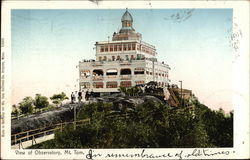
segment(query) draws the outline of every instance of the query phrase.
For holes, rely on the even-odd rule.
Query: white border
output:
[[[5,137],[1,139],[1,158],[6,159],[44,159],[45,155],[38,155],[32,154],[31,156],[27,155],[30,150],[22,150],[27,153],[24,156],[15,154],[15,150],[11,150],[10,141],[10,117],[7,113],[10,115],[11,109],[11,90],[10,63],[11,57],[10,46],[10,10],[13,9],[111,9],[118,8],[123,9],[127,7],[136,9],[139,8],[148,8],[146,9],[155,8],[161,9],[180,8],[233,8],[233,15],[234,23],[238,24],[239,28],[235,31],[241,30],[243,36],[240,39],[239,49],[237,53],[234,53],[240,55],[235,62],[233,68],[233,85],[234,91],[233,102],[235,119],[234,120],[234,148],[211,148],[210,151],[215,152],[228,150],[231,154],[229,156],[221,155],[222,156],[204,157],[200,157],[197,159],[210,159],[208,158],[217,159],[221,158],[228,159],[250,158],[249,151],[249,106],[249,2],[247,1],[189,1],[112,1],[98,1],[98,3],[86,1],[17,1],[2,1],[2,29],[1,34],[4,39],[5,43],[4,47],[0,50],[5,51],[5,105],[0,107],[4,107],[5,117],[4,116],[5,124]],[[193,149],[147,149],[146,153],[161,154],[169,152],[173,154],[177,153],[183,150],[183,153],[193,152]],[[109,152],[126,153],[140,153],[143,149],[96,149],[94,153],[102,153],[104,154]],[[85,157],[81,155],[75,155],[67,156],[63,154],[60,156],[46,156],[46,158],[53,159],[85,159]],[[88,149],[82,149],[87,155]],[[64,150],[55,149],[55,151],[59,151],[64,152]],[[105,159],[105,157],[100,157],[97,159]],[[169,159],[179,159],[177,158],[166,158]]]

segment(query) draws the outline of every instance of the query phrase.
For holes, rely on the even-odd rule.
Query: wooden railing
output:
[[[48,135],[52,133],[56,130],[62,130],[66,125],[71,124],[75,124],[73,125],[77,126],[81,125],[87,122],[90,123],[90,118],[86,119],[70,122],[65,122],[56,124],[52,126],[44,127],[30,130],[21,132],[14,134],[11,135],[11,144],[14,145],[19,144],[19,148],[23,148],[22,143],[23,142],[27,141],[32,140],[32,146],[35,142],[36,144],[36,138],[42,137]]]

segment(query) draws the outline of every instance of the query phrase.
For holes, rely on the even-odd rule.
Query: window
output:
[[[122,51],[122,45],[119,45],[119,51]]]
[[[127,44],[124,44],[123,46],[123,50],[126,51],[127,49]]]
[[[131,55],[131,59],[134,60],[134,55]]]
[[[93,85],[94,88],[103,88],[103,82],[94,82]]]
[[[144,84],[146,82],[142,81],[135,81],[136,85]]]
[[[133,44],[132,45],[132,50],[135,50],[135,46],[137,45]]]
[[[80,72],[81,76],[81,77],[86,78],[88,78],[90,75],[90,70],[84,70]]]
[[[93,69],[93,76],[103,76],[103,70],[99,69],[95,69],[94,71]]]
[[[125,55],[127,61],[128,59],[129,61],[129,56],[127,55]]]
[[[120,60],[120,56],[117,56],[117,60]]]
[[[105,62],[107,59],[107,57],[105,55],[103,59]]]
[[[137,54],[137,60],[141,59],[141,54]]]
[[[122,81],[120,84],[121,87],[131,87],[132,85],[131,81]]]
[[[112,53],[113,49],[113,45],[110,46],[110,50]]]
[[[108,46],[105,46],[105,52],[108,52]]]
[[[131,50],[131,44],[128,44],[128,50]]]
[[[102,61],[102,57],[100,55],[99,60],[100,61]]]
[[[131,75],[131,70],[127,68],[125,69],[121,69],[120,73],[122,74],[120,75]]]
[[[114,46],[114,51],[117,51],[117,47],[119,46],[115,45]]]
[[[106,72],[107,77],[109,75],[117,75],[118,72],[117,69],[108,69]]]
[[[106,83],[106,88],[117,88],[118,86],[117,82],[115,81],[111,81]]]
[[[102,45],[101,48],[100,52],[104,52],[104,47]]]
[[[144,74],[144,68],[135,68],[134,73],[135,75],[140,74]]]

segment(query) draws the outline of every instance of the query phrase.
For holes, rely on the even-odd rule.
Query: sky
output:
[[[12,92],[12,103],[17,105],[25,96],[30,96],[34,97],[37,92],[48,97],[56,93],[64,92],[69,96],[72,91],[78,90],[78,68],[75,68],[82,59],[95,59],[95,54],[94,45],[96,41],[105,41],[121,28],[121,17],[126,9],[52,9],[48,10],[40,9],[13,9],[11,12],[11,48]],[[230,43],[230,39],[232,31],[232,9],[129,9],[134,21],[133,26],[136,31],[142,34],[142,40],[156,47],[158,60],[167,62],[171,69],[169,75],[171,83],[178,84],[181,79],[183,83],[183,88],[190,89],[198,98],[203,103],[209,107],[216,110],[222,107],[226,112],[233,110],[232,101],[232,78],[233,50]]]

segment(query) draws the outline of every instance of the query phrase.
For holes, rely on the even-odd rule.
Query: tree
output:
[[[12,113],[11,114],[17,118],[18,118],[18,117],[20,113],[20,111],[16,105],[12,105]]]
[[[64,128],[63,131],[58,130],[55,134],[55,139],[49,142],[45,142],[40,148],[160,148],[175,148],[218,147],[233,147],[233,112],[226,116],[223,110],[217,111],[213,111],[206,106],[196,102],[197,101],[191,102],[190,106],[186,107],[171,107],[165,104],[152,101],[145,101],[144,103],[136,105],[132,111],[128,114],[124,114],[123,112],[114,112],[116,107],[113,102],[105,103],[101,102],[84,105],[78,113],[78,119],[84,119],[89,118],[91,123],[80,124],[76,129],[73,129],[73,125],[69,125]]]
[[[57,104],[62,104],[63,101],[67,99],[69,99],[64,92],[63,92],[59,94],[55,94],[51,97],[49,98],[52,100],[52,104],[53,103],[57,106],[59,105]]]
[[[41,96],[41,94],[36,94],[36,96],[34,102],[35,107],[39,109],[45,108],[49,106],[48,98],[44,96]]]
[[[25,114],[32,113],[34,108],[34,103],[33,105],[34,101],[32,97],[26,97],[19,103],[19,107],[22,114]]]

